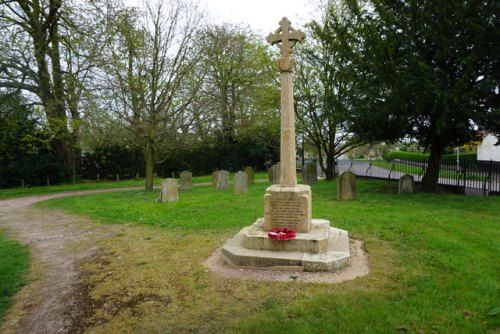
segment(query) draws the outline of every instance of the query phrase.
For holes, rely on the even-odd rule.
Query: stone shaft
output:
[[[293,187],[297,184],[296,173],[296,157],[295,134],[294,106],[293,97],[293,86],[292,71],[284,71],[280,73],[281,83],[281,129],[280,152],[280,185],[284,187]]]

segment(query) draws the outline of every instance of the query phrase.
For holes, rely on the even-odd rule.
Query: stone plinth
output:
[[[287,241],[271,240],[268,236],[268,231],[263,230],[264,220],[263,218],[257,220],[254,224],[250,226],[243,232],[244,238],[243,244],[247,249],[286,251],[296,251],[312,253],[323,253],[328,251],[328,245],[330,228],[328,220],[314,219],[311,225],[311,229],[309,233],[298,233],[296,238]]]
[[[273,185],[267,188],[264,198],[264,230],[269,231],[278,227],[287,227],[295,230],[301,233],[305,233],[309,232],[311,225],[311,190],[309,186],[305,185],[297,185],[293,187],[283,187],[279,185]]]
[[[349,265],[350,261],[349,239],[347,231],[331,227],[329,226],[327,251],[318,253],[308,252],[300,250],[281,250],[253,249],[245,247],[245,239],[250,234],[255,233],[247,231],[259,227],[259,219],[254,225],[244,228],[234,237],[226,242],[222,248],[222,252],[232,265],[243,266],[266,267],[278,266],[276,267],[298,267],[305,271],[335,271],[343,268]],[[328,221],[313,219],[313,226],[317,224],[330,226]],[[272,241],[275,242],[282,242],[285,248],[289,241]],[[296,236],[299,238],[300,234]]]

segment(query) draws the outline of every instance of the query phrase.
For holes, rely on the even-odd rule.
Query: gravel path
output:
[[[30,247],[32,262],[27,286],[18,293],[15,298],[15,304],[5,319],[0,329],[0,333],[66,333],[71,332],[76,319],[83,313],[80,306],[82,299],[77,291],[80,283],[77,268],[78,261],[96,252],[96,240],[113,236],[124,226],[120,225],[102,226],[84,218],[65,214],[57,210],[53,210],[34,208],[32,204],[49,199],[61,197],[135,189],[133,188],[114,189],[83,191],[26,197],[0,201],[0,228],[6,231],[9,236]]]

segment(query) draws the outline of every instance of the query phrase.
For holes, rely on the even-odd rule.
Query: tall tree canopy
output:
[[[346,45],[346,41],[355,31],[356,17],[342,7],[335,3],[330,3],[324,10],[321,19],[311,22],[308,26],[308,38],[297,54],[299,59],[295,79],[297,87],[296,92],[297,107],[295,111],[303,134],[316,150],[320,165],[327,179],[333,179],[335,174],[334,165],[337,158],[356,146],[360,144],[361,140],[349,132],[347,124],[348,116],[352,111],[353,92],[351,89],[355,78],[352,65],[352,53],[356,51],[353,44]]]
[[[430,150],[429,165],[423,181],[424,188],[430,191],[436,191],[441,158],[446,147],[462,145],[474,138],[478,129],[493,131],[500,130],[499,114],[500,56],[500,2],[491,0],[371,0],[368,6],[362,7],[355,1],[348,0],[344,3],[360,17],[358,41],[362,44],[361,52],[353,60],[357,75],[356,85],[352,89],[358,99],[352,117],[354,131],[369,141],[386,140],[395,140],[408,136],[414,138]]]

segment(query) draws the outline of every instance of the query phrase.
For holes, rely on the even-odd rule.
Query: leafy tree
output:
[[[267,136],[271,135],[268,142],[276,144],[275,140],[279,133],[279,86],[276,81],[277,71],[265,44],[247,28],[225,24],[210,26],[203,30],[200,37],[202,51],[204,56],[199,65],[206,71],[205,78],[196,106],[203,110],[204,122],[198,122],[200,138],[207,140],[207,135],[211,136],[220,152],[219,168],[239,169],[244,162],[238,152],[239,148],[252,137],[256,135]],[[261,148],[266,151],[266,144]]]
[[[0,87],[24,90],[34,94],[39,98],[45,112],[49,127],[53,135],[52,143],[57,154],[66,164],[72,165],[74,161],[71,139],[67,125],[63,71],[60,54],[60,46],[61,38],[60,34],[61,14],[63,10],[63,2],[59,0],[25,0],[9,1],[5,0],[0,2],[0,28],[8,34],[3,37],[0,49]]]
[[[34,108],[27,104],[26,100],[18,93],[5,93],[0,93],[0,187],[20,186],[22,179],[28,185],[42,184],[48,181],[59,182],[68,177],[68,170],[52,155],[48,145],[49,141],[48,133],[44,129]]]
[[[357,146],[361,144],[361,140],[348,131],[347,123],[348,115],[352,110],[351,98],[353,98],[351,90],[354,78],[352,63],[353,44],[346,45],[346,38],[355,34],[355,17],[345,8],[331,1],[326,7],[321,20],[311,22],[308,26],[308,37],[306,43],[297,51],[298,65],[296,77],[297,89],[296,115],[302,131],[316,150],[321,167],[327,179],[333,179],[335,173],[334,166],[337,158]]]
[[[460,146],[475,138],[478,128],[497,132],[500,128],[499,96],[500,64],[500,22],[499,18],[500,6],[499,1],[475,0],[427,0],[419,1],[397,0],[372,0],[364,10],[353,1],[346,1],[353,11],[359,13],[360,23],[358,29],[363,46],[358,56],[352,58],[356,65],[357,81],[353,91],[359,100],[353,113],[353,130],[368,140],[396,140],[408,135],[430,150],[429,165],[423,180],[424,189],[436,191],[441,159],[446,146]]]

